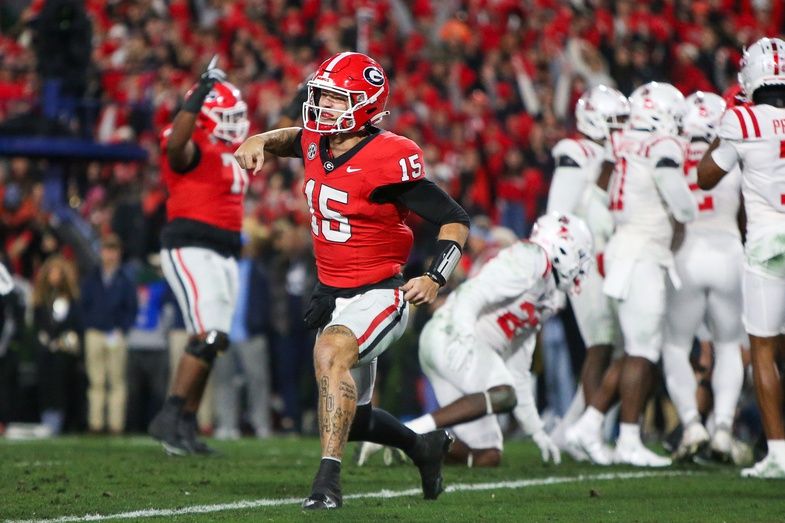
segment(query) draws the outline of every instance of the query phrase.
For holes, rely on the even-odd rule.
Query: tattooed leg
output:
[[[318,337],[314,353],[314,364],[319,393],[318,413],[319,417],[319,427],[322,450],[322,456],[341,460],[356,409],[357,397],[356,385],[349,371],[357,360],[357,342],[352,332],[344,326],[330,326]]]

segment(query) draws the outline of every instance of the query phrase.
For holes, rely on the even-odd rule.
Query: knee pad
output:
[[[363,405],[358,405],[356,409],[355,414],[348,437],[348,441],[364,441],[369,432],[371,421],[373,408],[371,404],[368,403]]]
[[[514,388],[509,385],[500,385],[489,389],[485,392],[487,405],[491,407],[487,413],[503,413],[512,411],[517,406],[517,399]]]
[[[227,350],[229,343],[229,337],[227,333],[216,330],[211,330],[204,334],[191,338],[188,343],[185,350],[187,353],[203,361],[209,366],[211,366],[217,355]]]

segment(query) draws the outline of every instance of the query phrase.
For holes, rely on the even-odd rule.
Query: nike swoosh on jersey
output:
[[[354,168],[350,166],[349,165],[346,169],[347,172],[350,173],[357,172],[363,170],[360,168]]]

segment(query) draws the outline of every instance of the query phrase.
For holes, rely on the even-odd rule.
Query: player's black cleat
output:
[[[302,510],[326,510],[340,508],[342,505],[342,497],[340,494],[328,493],[313,493],[302,502]]]
[[[302,502],[302,510],[319,510],[340,508],[342,505],[342,498],[340,480],[341,463],[335,460],[322,458],[320,466],[312,485],[311,494]]]
[[[176,411],[164,407],[155,417],[151,422],[148,428],[148,433],[155,439],[161,443],[166,453],[172,456],[185,456],[191,453],[192,449],[180,436],[178,432],[178,416]]]
[[[190,453],[201,455],[214,455],[219,452],[205,443],[197,439],[198,428],[196,419],[194,415],[185,415],[180,417],[177,428],[178,436],[185,446],[189,449]]]
[[[445,430],[437,430],[418,436],[418,441],[410,455],[413,461],[418,468],[420,473],[424,498],[428,500],[435,500],[444,490],[442,471],[443,462],[454,440],[452,436]]]

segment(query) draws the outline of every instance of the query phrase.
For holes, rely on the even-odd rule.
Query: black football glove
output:
[[[216,66],[218,58],[216,54],[210,62],[205,70],[201,75],[195,87],[183,104],[182,110],[196,114],[200,112],[202,105],[216,82],[220,82],[226,80],[226,73]]]
[[[308,308],[305,312],[304,317],[304,322],[308,328],[316,329],[320,329],[330,321],[333,312],[335,308],[335,299],[332,295],[323,294],[314,296],[311,299]]]

